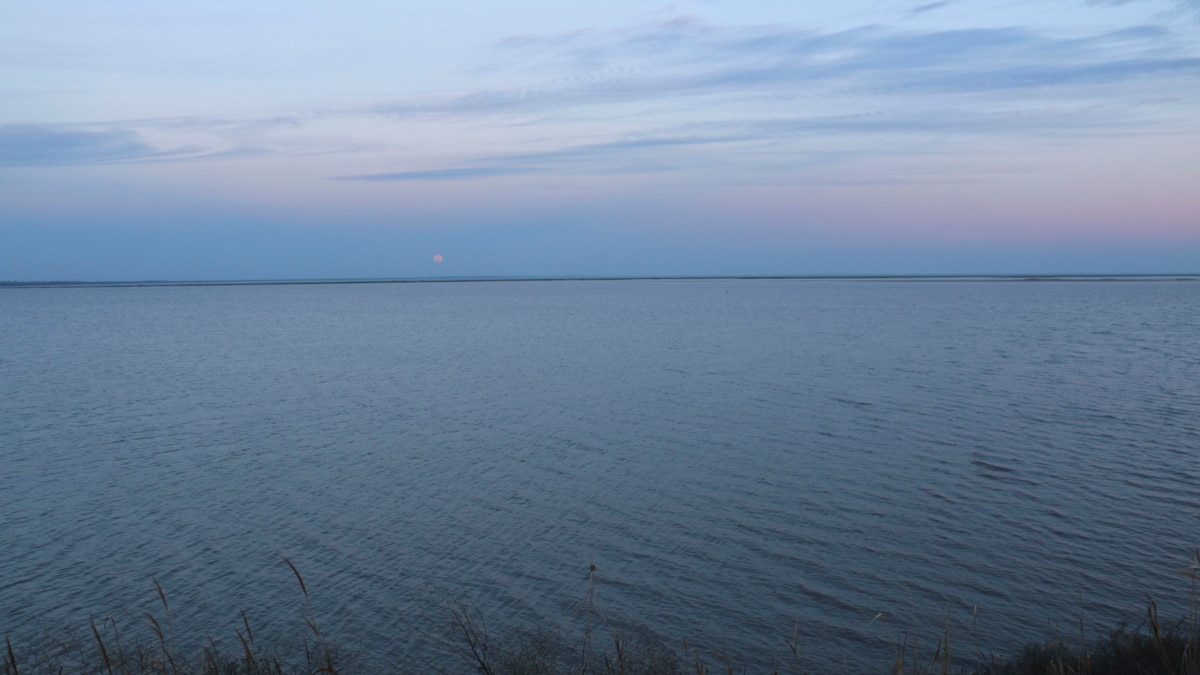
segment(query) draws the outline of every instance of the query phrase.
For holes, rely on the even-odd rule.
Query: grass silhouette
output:
[[[442,654],[419,670],[401,669],[381,671],[404,673],[476,673],[480,675],[728,675],[749,673],[748,667],[683,643],[675,649],[648,631],[619,629],[610,624],[595,603],[595,565],[589,571],[586,596],[574,612],[583,622],[582,633],[567,634],[561,627],[518,627],[497,635],[489,632],[482,613],[469,600],[444,592],[437,600],[445,622],[438,626],[416,627]],[[90,618],[85,636],[68,631],[18,649],[5,637],[2,675],[40,675],[74,673],[89,675],[305,675],[378,672],[361,668],[320,631],[303,575],[291,559],[281,558],[298,583],[303,599],[302,617],[307,631],[291,649],[257,643],[247,613],[241,612],[241,625],[233,630],[238,649],[224,652],[212,636],[183,641],[199,648],[179,648],[173,626],[167,593],[155,577],[151,579],[162,608],[162,615],[143,613],[153,639],[123,639],[116,620]],[[1120,626],[1099,640],[1088,641],[1083,633],[1071,638],[1057,636],[1029,644],[1014,654],[998,655],[974,648],[971,653],[956,653],[948,621],[940,628],[931,656],[917,651],[916,628],[898,644],[894,663],[855,664],[856,672],[876,672],[903,675],[1200,675],[1200,613],[1197,600],[1200,581],[1200,550],[1196,550],[1182,574],[1190,579],[1189,612],[1178,621],[1163,621],[1153,600],[1148,601],[1145,617],[1134,626]],[[814,672],[804,666],[797,635],[780,646],[788,649],[781,660],[771,655],[768,675],[797,675]]]

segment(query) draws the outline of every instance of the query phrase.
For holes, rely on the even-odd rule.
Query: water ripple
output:
[[[470,594],[496,628],[541,620],[568,630],[596,563],[596,600],[612,622],[647,625],[661,637],[747,658],[787,657],[782,644],[798,629],[809,670],[874,670],[914,626],[937,630],[946,622],[1000,650],[1034,637],[1027,627],[1087,615],[1099,630],[1131,617],[1151,594],[1168,614],[1181,589],[1172,573],[1194,547],[1200,500],[1200,351],[1200,286],[1165,282],[1067,284],[748,281],[666,281],[106,289],[29,289],[0,292],[0,365],[7,395],[0,399],[0,632],[17,636],[98,616],[158,611],[151,574],[167,589],[177,632],[231,634],[244,608],[263,637],[302,634],[303,598],[281,555],[302,568],[320,624],[380,665],[428,656],[430,648],[412,625],[430,625],[429,595],[441,589]]]

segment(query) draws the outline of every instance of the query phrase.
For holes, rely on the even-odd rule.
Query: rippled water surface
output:
[[[703,280],[112,288],[0,289],[0,633],[20,636],[109,614],[135,625],[157,600],[150,575],[167,591],[177,634],[232,636],[244,608],[260,634],[300,634],[303,597],[280,554],[303,571],[321,627],[377,668],[429,653],[413,623],[428,621],[430,589],[450,589],[472,597],[494,628],[537,621],[566,626],[596,564],[595,603],[613,624],[642,624],[670,641],[721,647],[752,664],[790,655],[783,641],[797,629],[809,669],[884,670],[903,635],[916,627],[930,644],[946,618],[963,633],[960,644],[1004,649],[1060,625],[1076,632],[1080,614],[1098,629],[1138,616],[1148,594],[1160,599],[1163,614],[1182,612],[1188,586],[1176,573],[1200,539],[1200,282],[1129,282]]]

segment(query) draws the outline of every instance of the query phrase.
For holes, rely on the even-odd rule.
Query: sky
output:
[[[386,1],[0,0],[0,280],[174,280],[533,276],[924,274],[1139,274],[1200,272],[1200,0],[839,0],[715,0],[570,2],[542,0],[403,2]]]

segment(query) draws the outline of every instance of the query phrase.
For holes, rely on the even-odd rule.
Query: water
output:
[[[1057,627],[1074,634],[1080,614],[1098,631],[1138,617],[1149,594],[1167,617],[1184,612],[1188,582],[1176,574],[1200,538],[1200,284],[1167,280],[1130,282],[699,280],[196,287],[5,289],[0,296],[0,632],[21,637],[61,625],[85,626],[90,613],[139,626],[158,601],[150,575],[165,587],[176,633],[232,640],[244,608],[259,635],[302,635],[304,599],[281,554],[303,571],[321,628],[376,668],[430,657],[419,630],[436,622],[430,591],[468,594],[496,629],[532,621],[576,631],[571,614],[587,591],[588,566],[596,564],[595,603],[612,624],[642,624],[668,641],[726,650],[757,668],[798,630],[806,667],[813,670],[884,670],[903,636],[916,628],[926,650],[948,620],[961,648],[1006,649]]]

